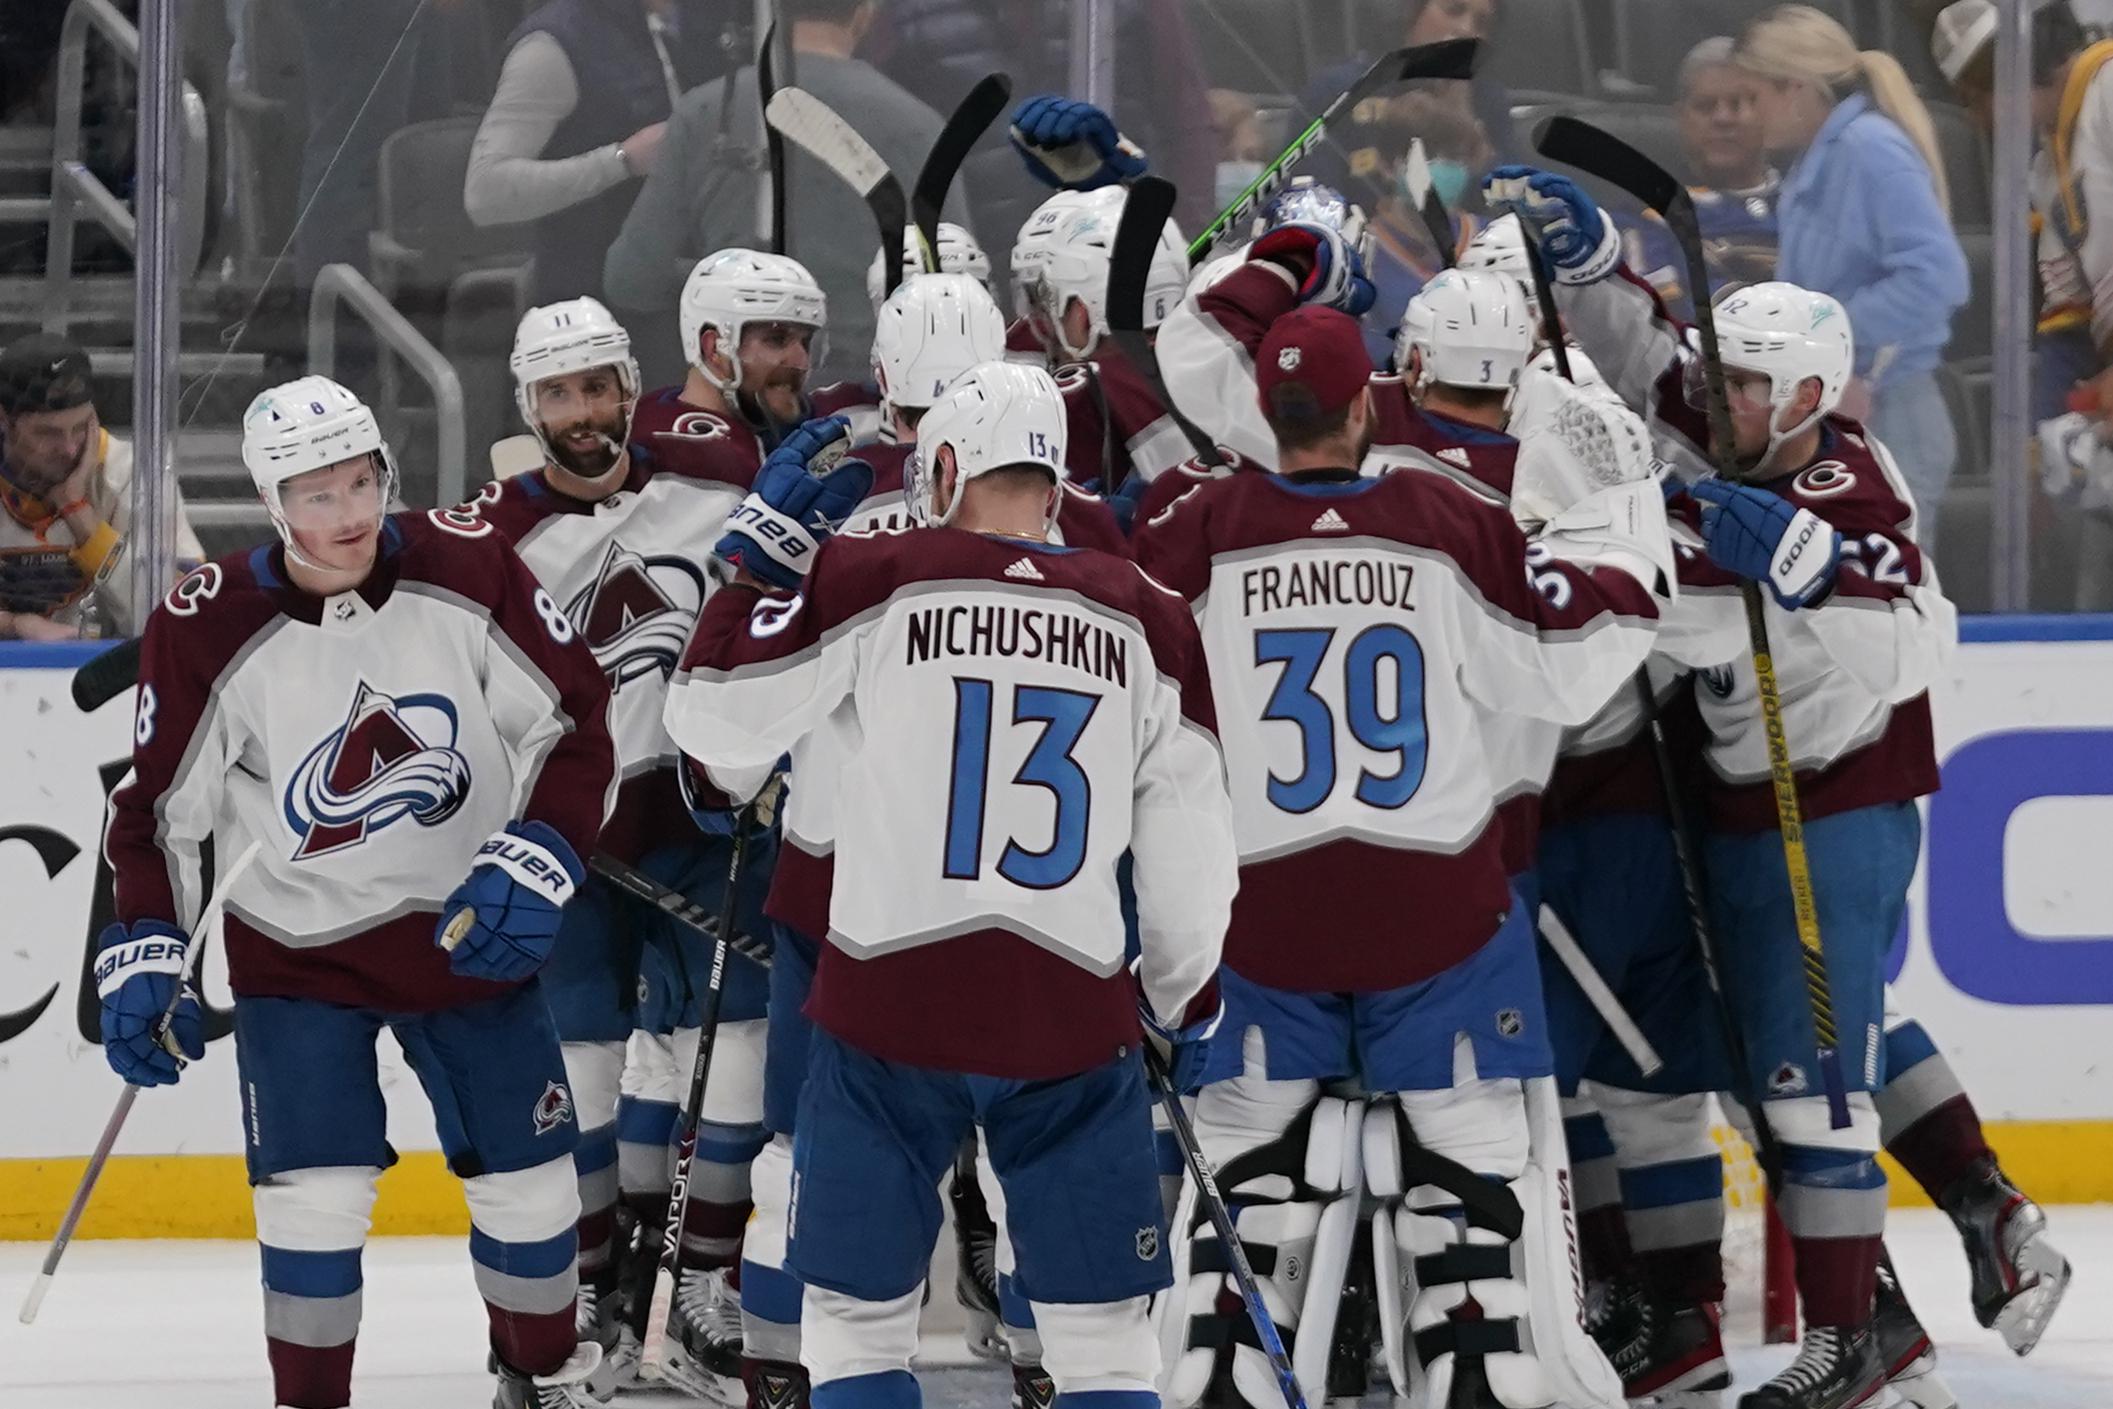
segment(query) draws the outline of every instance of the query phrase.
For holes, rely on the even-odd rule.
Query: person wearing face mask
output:
[[[461,1177],[473,1227],[468,1249],[488,1316],[499,1409],[570,1409],[606,1397],[600,1344],[576,1331],[577,1106],[538,973],[550,959],[617,787],[604,677],[570,619],[490,524],[452,509],[389,513],[396,471],[370,409],[335,381],[311,375],[261,393],[243,416],[242,455],[280,540],[210,561],[175,585],[144,630],[130,775],[114,795],[106,841],[117,918],[102,935],[96,964],[108,1061],[132,1085],[172,1084],[206,1049],[187,954],[206,894],[205,846],[223,873],[248,852],[222,917],[275,1404],[348,1406],[361,1311],[361,1255],[383,1169],[393,1162],[375,1044],[389,1028],[429,1098],[449,1168]]]
[[[582,298],[531,310],[520,325],[512,358],[522,416],[546,452],[542,468],[491,484],[461,511],[511,542],[594,655],[607,682],[621,785],[600,848],[714,911],[723,895],[730,839],[694,827],[661,716],[668,680],[713,584],[701,565],[753,474],[754,458],[662,455],[632,438],[640,381],[627,333],[598,302]],[[576,1162],[580,1188],[581,1334],[599,1340],[621,1379],[636,1367],[638,1303],[627,1321],[620,1306],[630,1239],[617,1233],[621,1220],[652,1229],[638,1244],[647,1278],[669,1200],[668,1144],[698,1022],[710,951],[694,934],[597,875],[589,875],[570,909],[544,985],[561,1041],[582,1135]],[[709,1271],[730,1265],[748,1209],[747,1165],[763,1142],[760,1108],[766,974],[739,955],[729,961],[705,1125],[690,1186],[674,1374],[701,1394],[712,1376],[704,1349]],[[754,933],[775,845],[766,837],[752,847],[739,918]],[[701,412],[696,440],[724,446],[730,433],[705,434]],[[737,1384],[730,1363],[716,1383]]]
[[[1880,51],[1861,51],[1839,22],[1806,5],[1781,5],[1756,18],[1738,37],[1734,61],[1757,77],[1765,144],[1789,161],[1780,200],[1780,255],[1775,277],[1839,300],[1854,330],[1857,358],[1840,407],[1845,415],[1865,423],[1895,452],[1922,519],[1921,545],[1927,550],[1957,455],[1956,433],[1934,374],[1950,339],[1951,316],[1969,298],[1969,268],[1950,222],[1948,188],[1931,118],[1897,61]]]

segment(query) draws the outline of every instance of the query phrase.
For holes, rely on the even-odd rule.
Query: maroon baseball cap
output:
[[[1366,386],[1374,370],[1358,321],[1341,311],[1308,304],[1273,322],[1255,358],[1258,395],[1264,413],[1276,419],[1308,419],[1331,414],[1349,405]]]

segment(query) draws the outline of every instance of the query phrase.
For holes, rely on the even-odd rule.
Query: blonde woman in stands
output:
[[[1767,144],[1786,171],[1779,211],[1781,239],[1777,278],[1832,295],[1848,310],[1856,339],[1855,378],[1840,410],[1866,423],[1893,452],[1919,510],[1918,540],[1930,552],[1940,500],[1958,454],[1953,427],[1935,375],[1950,337],[1951,318],[1969,295],[1968,267],[1950,222],[1948,189],[1931,117],[1896,59],[1880,51],[1860,51],[1841,23],[1808,5],[1775,6],[1747,25],[1735,48],[1735,61],[1762,79],[1760,100]]]

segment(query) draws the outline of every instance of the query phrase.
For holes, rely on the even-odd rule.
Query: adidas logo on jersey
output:
[[[1004,577],[1020,580],[1037,581],[1044,581],[1044,576],[1029,558],[1023,557],[1012,564],[1004,570]]]
[[[1351,525],[1331,506],[1315,519],[1311,526],[1311,531],[1320,532],[1348,532]]]
[[[1463,469],[1472,469],[1471,455],[1464,447],[1447,447],[1438,451],[1435,458]]]

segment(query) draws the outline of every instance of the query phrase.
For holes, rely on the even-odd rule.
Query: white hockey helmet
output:
[[[970,275],[953,273],[912,274],[877,310],[872,366],[885,404],[897,408],[924,409],[938,401],[952,382],[972,366],[1005,358],[1006,326],[1002,315],[987,290]]]
[[[827,297],[806,266],[787,256],[738,247],[723,249],[700,260],[687,277],[679,301],[679,324],[687,360],[710,384],[731,397],[742,379],[739,349],[744,330],[752,323],[779,322],[815,328],[812,362],[822,361]],[[719,349],[731,366],[731,378],[721,378],[705,362],[700,352],[700,336],[707,327],[719,331]]]
[[[1087,192],[1062,191],[1043,203],[1024,225],[1011,255],[1010,268],[1023,313],[1039,309],[1065,358],[1080,361],[1090,356],[1108,330],[1106,300],[1112,247],[1128,192],[1121,186],[1110,186]],[[1153,329],[1175,308],[1185,291],[1189,273],[1186,244],[1178,227],[1169,219],[1156,248],[1146,283],[1142,322]],[[1089,328],[1084,345],[1073,345],[1063,327],[1063,313],[1075,298],[1089,311]]]
[[[1459,257],[1457,267],[1470,270],[1490,270],[1507,275],[1518,281],[1532,314],[1538,320],[1540,310],[1532,279],[1522,224],[1516,214],[1508,212],[1481,226]]]
[[[628,442],[630,420],[642,387],[641,373],[632,354],[629,334],[600,302],[590,297],[580,297],[530,309],[519,324],[509,362],[516,384],[516,405],[527,427],[542,444],[547,457],[553,452],[537,411],[537,389],[548,378],[609,366],[616,372],[627,413],[623,441]]]
[[[965,228],[955,223],[942,221],[936,228],[938,272],[970,276],[988,290],[993,266],[986,252]],[[870,301],[877,309],[887,296],[884,286],[884,257],[877,251],[868,268],[866,285]],[[924,272],[917,232],[912,228],[905,231],[902,257],[904,278]]]
[[[954,518],[962,499],[961,486],[984,473],[1015,466],[1037,466],[1050,472],[1054,491],[1066,476],[1067,417],[1063,399],[1052,376],[1044,368],[994,359],[971,368],[954,381],[921,422],[905,485],[906,506],[914,523],[943,526]],[[944,512],[935,512],[931,501],[938,481],[937,460],[942,446],[953,450],[957,488]],[[1052,523],[1058,499],[1052,492],[1049,509]]]
[[[1513,394],[1534,350],[1535,325],[1517,279],[1493,271],[1455,268],[1438,274],[1410,300],[1396,337],[1396,365],[1407,374],[1412,350],[1421,357],[1414,389],[1420,392],[1433,383],[1470,390],[1501,390]]]
[[[1759,463],[1766,465],[1783,442],[1801,433],[1838,407],[1854,370],[1854,341],[1849,315],[1836,299],[1785,281],[1752,284],[1726,295],[1715,307],[1715,321],[1722,360],[1726,369],[1768,377],[1771,439]],[[1820,397],[1815,411],[1790,426],[1781,424],[1782,413],[1807,379],[1820,381]],[[1691,405],[1707,405],[1700,376],[1701,358],[1690,358],[1685,392]]]
[[[267,509],[267,513],[291,554],[296,551],[281,491],[294,477],[364,455],[375,455],[382,477],[380,501],[384,514],[396,495],[397,471],[373,413],[353,392],[328,377],[309,375],[259,393],[242,416],[242,459]]]

